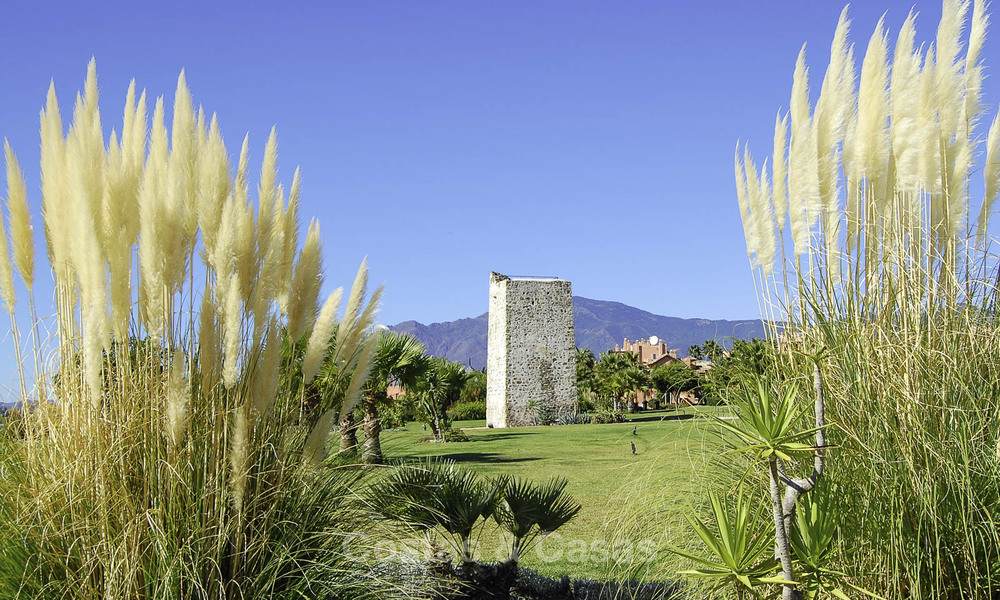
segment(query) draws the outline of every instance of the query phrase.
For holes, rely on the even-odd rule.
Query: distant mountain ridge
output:
[[[591,349],[596,354],[613,348],[625,338],[632,340],[657,336],[671,349],[677,349],[680,357],[685,356],[689,347],[714,338],[722,343],[729,338],[745,339],[765,337],[761,320],[732,320],[686,319],[658,315],[618,302],[596,300],[573,296],[576,346]],[[390,326],[391,330],[412,335],[424,344],[429,354],[444,357],[480,369],[486,365],[488,312],[476,317],[426,325],[412,320]]]

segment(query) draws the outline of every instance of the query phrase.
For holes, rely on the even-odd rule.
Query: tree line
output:
[[[715,404],[722,403],[727,391],[756,375],[762,374],[773,359],[774,347],[770,342],[756,338],[749,341],[734,339],[729,351],[715,340],[707,340],[702,344],[691,345],[688,356],[701,361],[709,361],[710,367],[701,372],[678,360],[650,368],[641,362],[637,354],[607,350],[598,356],[589,349],[576,348],[576,362],[578,398],[580,411],[616,412],[637,410],[636,395],[643,392],[655,392],[651,401],[655,406],[679,404],[681,393],[693,392],[702,403]]]

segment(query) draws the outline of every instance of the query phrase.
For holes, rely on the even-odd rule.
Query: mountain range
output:
[[[669,348],[678,350],[678,357],[686,356],[689,346],[712,339],[727,347],[729,338],[746,339],[765,337],[761,320],[735,320],[687,319],[658,315],[619,302],[596,300],[573,296],[575,338],[577,347],[588,348],[597,355],[606,350],[612,349],[626,338],[633,341],[655,335],[665,342]],[[487,334],[488,312],[476,317],[426,325],[412,320],[389,326],[391,330],[412,335],[422,342],[429,354],[444,357],[480,369],[485,367],[487,352]]]

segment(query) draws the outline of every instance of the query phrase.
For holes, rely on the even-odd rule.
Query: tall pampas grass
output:
[[[801,52],[794,68],[788,147],[780,119],[776,126],[772,197],[752,193],[751,168],[736,173],[737,199],[743,216],[766,215],[769,205],[784,206],[784,156],[788,155],[788,224],[795,257],[779,259],[772,273],[765,264],[754,265],[763,314],[780,349],[780,377],[801,376],[797,352],[822,353],[830,420],[836,423],[827,485],[837,490],[841,528],[838,542],[842,568],[864,587],[891,598],[994,598],[1000,591],[1000,483],[996,451],[1000,437],[1000,363],[995,350],[1000,328],[996,313],[1000,266],[988,228],[1000,187],[1000,121],[994,117],[982,152],[980,125],[983,113],[981,48],[989,21],[984,3],[946,0],[934,45],[915,49],[917,16],[912,11],[903,22],[891,52],[884,16],[868,40],[859,79],[855,84],[844,13],[834,35],[831,60],[815,110],[810,114],[807,69]],[[760,227],[747,228],[747,246],[761,260]],[[979,172],[985,177],[983,199],[971,198]],[[784,222],[779,210],[774,219],[779,232]]]
[[[55,281],[57,336],[53,362],[41,361],[50,349],[34,334],[35,373],[20,374],[25,410],[17,428],[23,436],[0,434],[0,596],[77,599],[374,597],[383,589],[361,565],[350,561],[337,537],[367,527],[349,501],[355,474],[327,471],[322,458],[336,414],[353,410],[372,355],[368,338],[381,292],[368,296],[366,266],[363,262],[343,316],[336,313],[338,290],[317,317],[317,298],[322,282],[319,224],[312,222],[300,251],[298,244],[300,177],[297,170],[286,203],[278,172],[276,136],[268,138],[256,198],[249,190],[249,137],[244,138],[234,174],[216,116],[194,108],[184,73],[178,79],[171,116],[159,97],[147,124],[146,93],[129,85],[121,125],[105,139],[98,102],[96,67],[92,61],[66,133],[53,83],[41,116],[42,213],[48,259]],[[11,257],[5,220],[0,212],[0,292],[11,314],[16,337],[14,267],[25,282],[34,326],[34,257],[27,189],[10,145],[5,148]],[[342,383],[316,392],[315,371],[336,370]],[[321,406],[315,411],[307,404],[319,394]]]

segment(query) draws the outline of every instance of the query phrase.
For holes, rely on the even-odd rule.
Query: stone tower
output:
[[[522,426],[552,422],[575,411],[577,402],[573,308],[571,283],[565,280],[550,278],[510,277],[493,272],[490,279],[490,298],[488,324],[487,391],[487,425],[498,428]]]

